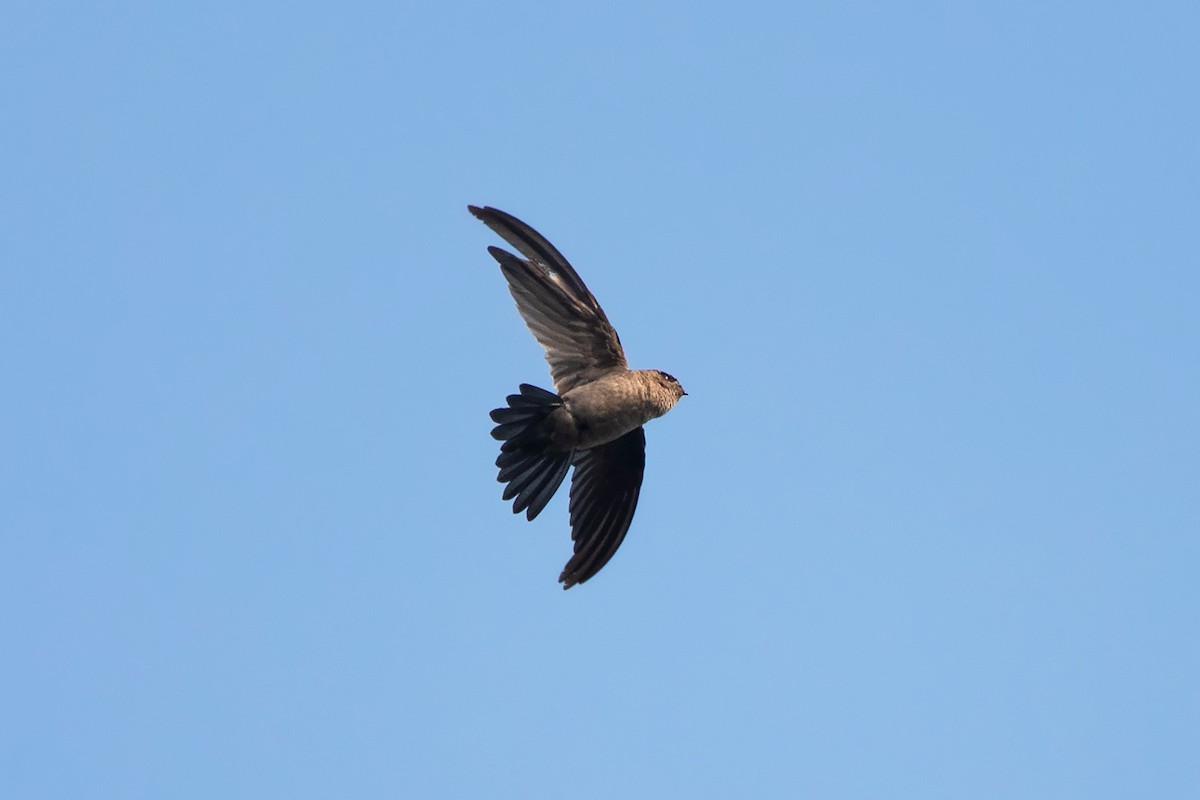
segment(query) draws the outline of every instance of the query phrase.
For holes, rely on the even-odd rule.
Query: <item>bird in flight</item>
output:
[[[554,495],[570,467],[574,468],[569,497],[569,515],[575,552],[558,577],[565,590],[589,580],[613,557],[630,527],[641,488],[645,462],[645,423],[668,412],[686,392],[674,377],[659,370],[630,370],[618,336],[601,307],[571,265],[551,243],[522,221],[496,208],[468,206],[468,210],[519,252],[524,259],[494,245],[487,250],[499,264],[521,316],[544,350],[557,394],[525,383],[505,400],[508,406],[491,411],[493,437],[502,442],[496,463],[505,501],[512,499],[514,513],[524,512],[533,521]]]

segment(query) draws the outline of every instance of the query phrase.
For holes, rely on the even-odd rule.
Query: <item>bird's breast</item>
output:
[[[563,396],[567,419],[562,420],[573,428],[574,449],[587,449],[615,440],[660,414],[647,397],[643,387],[632,372],[605,377],[574,389]]]

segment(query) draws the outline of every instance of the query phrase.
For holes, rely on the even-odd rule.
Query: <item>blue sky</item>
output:
[[[0,357],[5,379],[0,398],[0,796],[17,798],[460,797],[1193,798],[1200,795],[1200,369],[1200,114],[1196,101],[1200,13],[1194,3],[611,4],[217,4],[26,4],[6,10],[0,32]],[[623,549],[593,582],[564,593],[554,581],[570,552],[564,493],[531,525],[501,502],[487,413],[522,381],[549,387],[547,368],[484,248],[498,239],[465,212],[467,203],[500,206],[538,227],[576,264],[620,332],[633,366],[667,369],[690,391],[676,411],[651,425],[641,505]]]

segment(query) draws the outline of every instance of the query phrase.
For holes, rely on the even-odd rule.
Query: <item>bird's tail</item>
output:
[[[528,520],[534,519],[551,499],[563,480],[570,464],[572,452],[548,451],[548,433],[543,423],[555,410],[563,405],[561,398],[551,392],[526,384],[520,384],[520,394],[509,395],[506,399],[508,407],[495,409],[490,414],[492,420],[498,423],[491,433],[494,438],[503,442],[497,462],[499,482],[507,484],[503,494],[504,501],[515,497],[513,508],[514,514],[526,510]]]

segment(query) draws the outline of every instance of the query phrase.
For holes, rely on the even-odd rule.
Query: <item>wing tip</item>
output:
[[[490,206],[477,206],[472,204],[468,204],[467,209],[472,215],[489,226],[496,230],[496,225],[504,224],[509,220],[515,221],[519,224],[518,220],[505,212]]]

